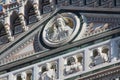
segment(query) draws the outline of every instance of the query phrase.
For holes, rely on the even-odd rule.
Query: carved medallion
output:
[[[41,35],[42,41],[46,46],[56,48],[54,47],[58,47],[67,43],[73,40],[77,34],[80,29],[80,24],[81,22],[79,18],[76,14],[67,12],[68,13],[64,13],[58,14],[51,19],[50,20],[44,27],[42,33],[39,33],[43,35]],[[40,38],[39,40],[41,40]]]

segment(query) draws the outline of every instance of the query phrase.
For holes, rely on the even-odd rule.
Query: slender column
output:
[[[10,26],[7,22],[4,27],[5,27],[5,30],[7,34],[7,36],[9,40],[9,41],[13,41],[14,40],[14,36],[13,38],[11,30],[10,27]]]
[[[7,14],[8,14],[6,18],[5,17],[4,26],[5,30],[7,34],[7,36],[9,40],[9,41],[13,41],[14,39],[13,35],[12,37],[12,32],[10,26],[10,14],[7,10]]]
[[[40,75],[39,74],[39,70],[40,70],[38,66],[36,64],[33,69],[33,80],[39,80],[39,76],[42,76]]]
[[[84,68],[83,66],[84,69],[82,69],[86,71],[90,69],[90,63],[92,62],[91,57],[92,55],[88,48],[86,49],[85,49],[83,58],[84,60],[84,66],[83,64]]]
[[[39,10],[39,6],[38,3],[34,3],[33,5],[35,12],[37,19],[38,20],[42,19],[41,18]]]
[[[59,77],[58,75],[59,79],[60,80],[64,80],[64,74],[63,76],[64,72],[64,61],[63,57],[60,57],[59,60],[58,64],[59,63],[58,65],[59,67],[58,71],[59,69],[58,73],[59,71]]]
[[[24,18],[24,15],[21,13],[19,14],[20,22],[24,31],[27,31],[28,30],[28,26],[27,28],[25,20]]]
[[[28,27],[26,25],[26,21],[24,17],[24,6],[23,6],[18,9],[20,9],[19,12],[20,10],[19,14],[20,22],[24,31],[27,31],[28,29]]]
[[[111,61],[113,62],[117,60],[118,58],[118,50],[117,45],[113,39],[111,42]]]

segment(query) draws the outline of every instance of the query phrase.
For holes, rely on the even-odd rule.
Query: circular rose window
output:
[[[65,44],[69,42],[74,39],[78,32],[80,28],[80,20],[78,16],[76,14],[72,13],[60,13],[62,14],[58,14],[51,19],[45,26],[41,34],[42,37],[41,37],[43,41],[42,41],[46,46],[51,47],[57,47]]]

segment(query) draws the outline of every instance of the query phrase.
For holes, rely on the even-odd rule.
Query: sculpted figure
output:
[[[21,75],[22,80],[27,80],[27,76],[26,72],[22,72]]]
[[[101,51],[101,55],[105,62],[109,61],[108,60],[108,53],[109,49],[106,47],[102,47]]]
[[[54,40],[58,41],[62,40],[71,34],[73,30],[72,31],[72,27],[71,29],[68,25],[67,26],[65,20],[64,19],[60,17],[61,18],[57,18],[55,24],[47,30],[48,35],[47,33],[48,39],[51,39],[51,41],[56,41]]]
[[[93,56],[91,57],[92,59],[92,63],[89,65],[92,67],[102,63],[104,63],[108,61],[108,48],[104,47],[101,48],[101,47],[98,48],[93,50]]]
[[[46,65],[47,71],[43,72],[41,75],[41,80],[56,80],[55,75],[55,69],[51,69],[51,64],[49,63],[47,63],[47,67]]]
[[[94,49],[92,52],[93,56],[91,57],[92,59],[92,63],[90,65],[91,67],[95,66],[104,62],[103,58],[101,56],[99,49]]]
[[[65,66],[65,73],[68,74],[69,74],[80,71],[81,69],[82,71],[82,62],[81,64],[82,60],[82,56],[80,60],[80,56],[79,58],[76,56],[72,56],[74,57],[70,57],[68,60],[67,64]]]

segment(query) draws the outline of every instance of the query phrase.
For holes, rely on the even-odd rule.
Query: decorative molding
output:
[[[12,51],[4,57],[0,59],[1,64],[0,65],[3,65],[17,60],[22,59],[29,56],[31,56],[33,53],[36,53],[34,51],[29,51],[25,53],[19,54],[17,55],[17,53],[19,53],[21,50],[28,46],[28,45],[32,43],[33,44],[34,37],[29,38],[27,41],[23,42],[23,43],[13,50]],[[14,55],[17,55],[17,56],[14,56]],[[12,56],[14,57],[12,58]],[[11,58],[10,57],[11,57]],[[9,58],[10,58],[10,59]]]

